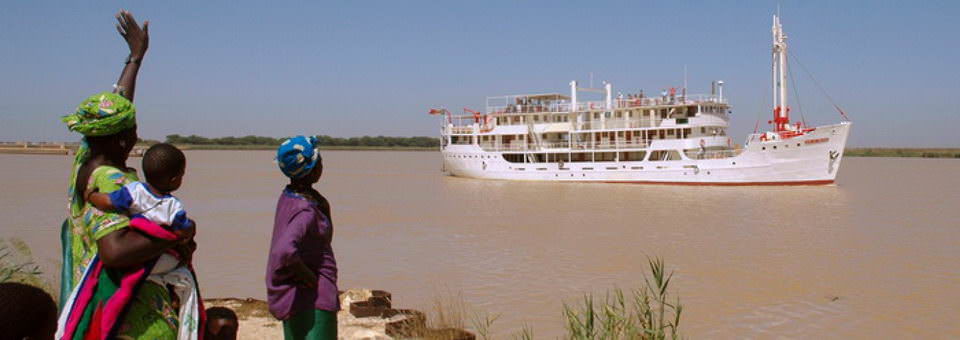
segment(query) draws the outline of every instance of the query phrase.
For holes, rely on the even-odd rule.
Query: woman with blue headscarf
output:
[[[332,246],[333,228],[328,201],[312,186],[321,178],[323,167],[316,137],[297,136],[284,141],[277,151],[276,161],[281,171],[290,181],[281,194],[277,204],[274,227],[266,273],[266,281],[269,309],[276,318],[283,320],[285,339],[337,339],[337,312],[340,308],[337,285],[337,268]]]

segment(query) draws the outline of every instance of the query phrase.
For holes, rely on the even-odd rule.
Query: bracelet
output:
[[[130,56],[129,54],[128,57],[126,59],[125,64],[135,63],[139,63],[140,62],[142,58],[132,58],[131,54]]]

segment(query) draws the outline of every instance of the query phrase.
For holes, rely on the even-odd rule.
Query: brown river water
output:
[[[393,291],[396,305],[429,310],[436,298],[459,294],[473,308],[501,315],[493,327],[495,338],[507,338],[527,323],[539,339],[563,336],[562,302],[574,302],[585,293],[601,294],[610,288],[638,288],[647,272],[646,256],[661,256],[675,273],[672,285],[685,307],[680,330],[691,338],[958,338],[960,329],[960,160],[846,158],[836,185],[807,187],[718,187],[487,181],[442,176],[438,152],[372,152],[328,151],[324,153],[325,172],[319,187],[332,203],[336,229],[334,242],[342,288],[368,287]],[[276,199],[285,183],[267,151],[190,151],[184,187],[177,193],[198,223],[198,273],[205,297],[264,297],[263,275]],[[66,212],[65,192],[71,158],[62,156],[0,155],[0,236],[24,239],[48,273],[57,273],[59,260],[59,226]]]

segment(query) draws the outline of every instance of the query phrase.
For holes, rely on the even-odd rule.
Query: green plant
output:
[[[23,241],[16,239],[11,239],[7,240],[0,240],[0,282],[21,282],[31,284],[43,283],[39,276],[43,274],[37,265],[30,259],[31,255],[29,249]]]
[[[660,258],[648,259],[650,277],[644,276],[644,286],[632,292],[632,298],[629,303],[622,289],[616,288],[607,293],[603,301],[596,303],[592,295],[585,295],[581,304],[571,306],[564,302],[564,314],[569,339],[675,339],[679,338],[679,326],[683,307],[677,298],[670,303],[668,288],[674,272],[666,273],[664,261]]]

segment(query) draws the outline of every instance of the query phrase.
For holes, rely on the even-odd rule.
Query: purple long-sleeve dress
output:
[[[339,308],[336,261],[331,245],[333,234],[333,226],[331,221],[321,210],[317,203],[289,190],[284,190],[278,201],[269,257],[267,265],[266,280],[269,310],[278,319],[285,320],[301,310],[316,309],[337,312]],[[293,282],[291,273],[284,268],[291,263],[299,259],[318,276],[317,288],[313,289],[298,285]]]

